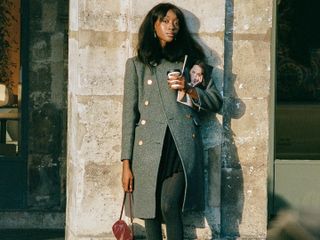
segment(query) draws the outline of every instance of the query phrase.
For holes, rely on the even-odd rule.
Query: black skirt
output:
[[[162,182],[164,180],[169,177],[170,177],[175,173],[184,171],[183,170],[183,169],[180,157],[177,150],[174,140],[170,131],[169,127],[167,127],[163,146],[160,164],[158,176],[158,181]]]

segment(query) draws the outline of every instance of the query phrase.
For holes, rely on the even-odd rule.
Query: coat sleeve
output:
[[[216,87],[213,78],[211,74],[211,78],[207,85],[204,89],[196,87],[196,89],[198,96],[198,100],[193,100],[193,103],[198,110],[200,111],[204,110],[205,111],[218,112],[221,110],[223,101],[222,97]]]
[[[125,69],[124,82],[123,108],[122,117],[122,143],[121,156],[121,160],[127,159],[131,161],[132,157],[133,148],[134,144],[135,128],[140,116],[138,108],[138,78],[136,68],[132,58],[127,60]]]

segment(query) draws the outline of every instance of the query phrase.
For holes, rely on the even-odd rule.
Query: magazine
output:
[[[204,64],[200,62],[196,62],[191,68],[189,72],[188,70],[184,73],[185,79],[185,80],[189,86],[194,87],[200,86],[204,86],[205,69],[205,65]],[[178,90],[177,93],[177,97],[176,101],[183,104],[193,108],[194,106],[191,96],[183,90]]]

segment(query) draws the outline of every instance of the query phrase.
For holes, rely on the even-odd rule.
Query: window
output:
[[[20,0],[4,0],[0,2],[1,28],[1,47],[0,92],[0,156],[6,156],[11,157],[19,155],[21,152],[21,109],[22,89],[20,51],[21,47],[20,34],[21,29],[20,6]]]

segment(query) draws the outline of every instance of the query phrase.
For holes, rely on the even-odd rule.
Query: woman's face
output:
[[[154,26],[155,32],[159,40],[162,47],[163,47],[168,43],[173,41],[175,37],[179,30],[179,20],[176,15],[172,10],[169,10],[166,15],[163,19],[159,19],[155,22]]]
[[[193,66],[190,71],[190,77],[192,86],[195,86],[203,81],[203,71],[202,67],[196,64],[196,65]]]

